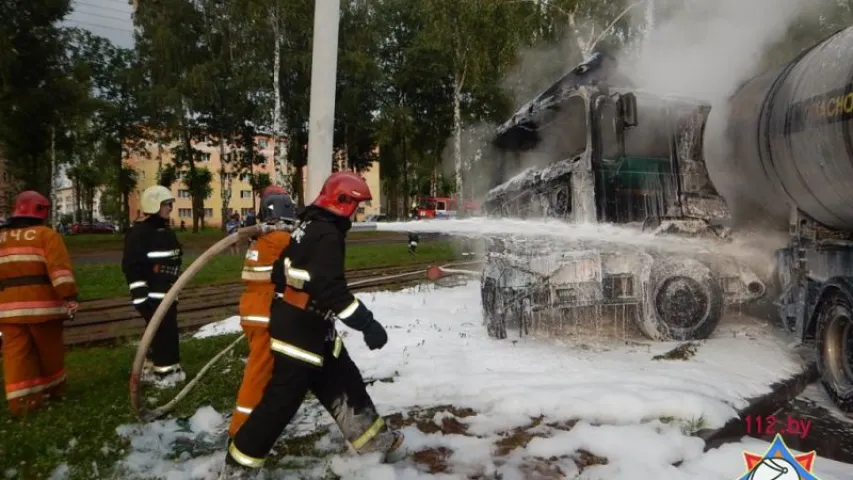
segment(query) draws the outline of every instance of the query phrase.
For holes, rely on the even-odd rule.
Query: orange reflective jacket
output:
[[[247,286],[240,300],[239,311],[242,324],[256,326],[266,326],[269,321],[270,306],[274,293],[274,286],[271,279],[273,264],[277,259],[281,252],[290,242],[290,233],[281,231],[274,231],[261,236],[252,243],[247,251],[241,276],[243,283]]]
[[[75,300],[78,293],[67,250],[59,234],[49,228],[40,225],[11,227],[0,229],[0,323],[36,323],[56,319],[63,319],[67,317],[66,300]]]

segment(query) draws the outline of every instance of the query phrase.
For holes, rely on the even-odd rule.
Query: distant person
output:
[[[183,251],[175,233],[169,226],[168,220],[173,209],[175,199],[168,188],[159,185],[147,188],[141,196],[142,212],[148,216],[144,220],[136,222],[129,230],[125,240],[122,264],[122,269],[130,290],[133,305],[145,320],[146,324],[150,322],[161,301],[180,275]],[[173,302],[163,319],[155,335],[143,369],[142,380],[165,386],[185,380],[185,373],[180,365],[179,338],[177,319],[177,302]]]
[[[66,377],[64,362],[63,322],[78,311],[77,289],[68,253],[60,235],[46,225],[50,206],[49,199],[34,191],[25,191],[16,196],[11,217],[0,229],[0,332],[3,340],[2,345],[5,391],[11,416],[20,416],[43,405],[44,400],[60,398],[65,393]]]
[[[257,219],[256,215],[254,211],[249,211],[245,218],[243,225],[245,227],[252,226],[257,224]]]
[[[419,237],[417,233],[413,232],[408,232],[408,252],[415,255],[419,240]]]
[[[180,223],[180,231],[185,232],[186,230],[186,224],[185,220],[182,219]]]
[[[273,264],[281,252],[290,242],[290,232],[277,230],[253,238],[245,258],[241,278],[246,287],[240,299],[239,306],[240,322],[249,344],[249,355],[244,371],[243,378],[237,397],[237,402],[229,427],[229,437],[233,438],[236,433],[262,398],[264,390],[272,375],[273,367],[273,359],[268,328],[271,304],[274,294],[274,287],[271,276]],[[274,224],[280,221],[295,222],[295,208],[292,200],[283,188],[273,185],[264,190],[261,201],[260,220],[265,223]]]
[[[241,225],[240,220],[239,214],[235,212],[231,214],[230,218],[226,224],[226,234],[229,235],[235,234],[239,229]],[[230,253],[235,254],[239,254],[239,247],[236,242],[230,246]]]

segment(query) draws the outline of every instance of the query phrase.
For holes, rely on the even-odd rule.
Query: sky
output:
[[[110,40],[119,47],[129,48],[133,46],[133,39],[132,34],[133,26],[131,16],[133,8],[129,0],[71,0],[73,10],[64,23],[68,25],[86,29]]]

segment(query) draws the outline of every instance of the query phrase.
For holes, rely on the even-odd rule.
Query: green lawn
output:
[[[126,454],[127,443],[116,434],[116,426],[137,422],[131,411],[127,384],[136,347],[122,345],[117,347],[96,347],[69,351],[66,358],[69,385],[66,399],[61,403],[36,412],[25,419],[10,419],[4,402],[0,411],[0,471],[6,478],[25,479],[47,479],[57,466],[66,462],[71,468],[70,479],[117,478],[111,475],[112,466]],[[211,405],[222,413],[229,411],[236,397],[244,365],[241,358],[247,354],[247,343],[243,342],[218,363],[179,406],[172,416],[191,416],[200,405]],[[188,339],[181,343],[182,363],[190,376],[194,376],[213,356],[235,339],[236,334],[202,339]],[[144,397],[158,396],[158,406],[174,397],[178,388],[159,393],[150,387],[143,392]],[[17,476],[9,476],[10,469],[17,470]]]
[[[454,260],[457,256],[457,252],[452,241],[444,240],[422,242],[419,246],[416,255],[409,255],[405,242],[382,244],[354,244],[347,247],[346,267],[352,269],[379,266],[402,265],[431,261],[440,262]],[[80,292],[80,300],[120,297],[126,297],[128,293],[127,286],[119,265],[109,264],[80,264],[74,266],[75,274]],[[213,259],[192,281],[190,285],[209,285],[233,282],[239,282],[244,256],[240,255],[222,254]],[[197,257],[192,254],[184,257],[184,268],[188,267]]]
[[[124,234],[81,234],[62,237],[71,255],[75,255],[121,251],[123,247]],[[206,249],[222,238],[224,234],[219,228],[204,229],[197,233],[176,231],[178,237],[184,248],[188,250]],[[348,239],[362,239],[396,237],[401,236],[397,232],[349,232]]]

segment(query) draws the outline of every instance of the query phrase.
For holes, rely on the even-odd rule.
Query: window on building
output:
[[[181,198],[191,198],[191,196],[189,190],[183,189],[182,189],[178,191],[178,197]]]
[[[212,154],[203,152],[199,154],[199,158],[201,162],[209,162]]]
[[[358,206],[357,213],[362,214],[366,213],[365,212],[365,208],[363,207],[359,207]]]
[[[258,145],[262,148],[267,148],[269,144],[267,139],[266,138],[262,138],[257,141]]]
[[[252,191],[250,190],[241,190],[240,193],[240,198],[243,199],[251,199],[252,197]]]
[[[245,217],[249,215],[249,214],[253,212],[253,209],[251,208],[242,208],[241,211],[241,217]]]
[[[179,208],[178,210],[178,214],[180,218],[188,218],[192,217],[192,210],[189,208]]]
[[[205,208],[204,211],[204,217],[207,218],[212,218],[213,216],[213,209],[211,208]]]
[[[251,174],[247,173],[243,173],[239,175],[239,180],[246,183],[249,183],[251,179]]]
[[[362,203],[366,207],[371,207],[372,205],[372,201],[370,200],[368,200]]]

